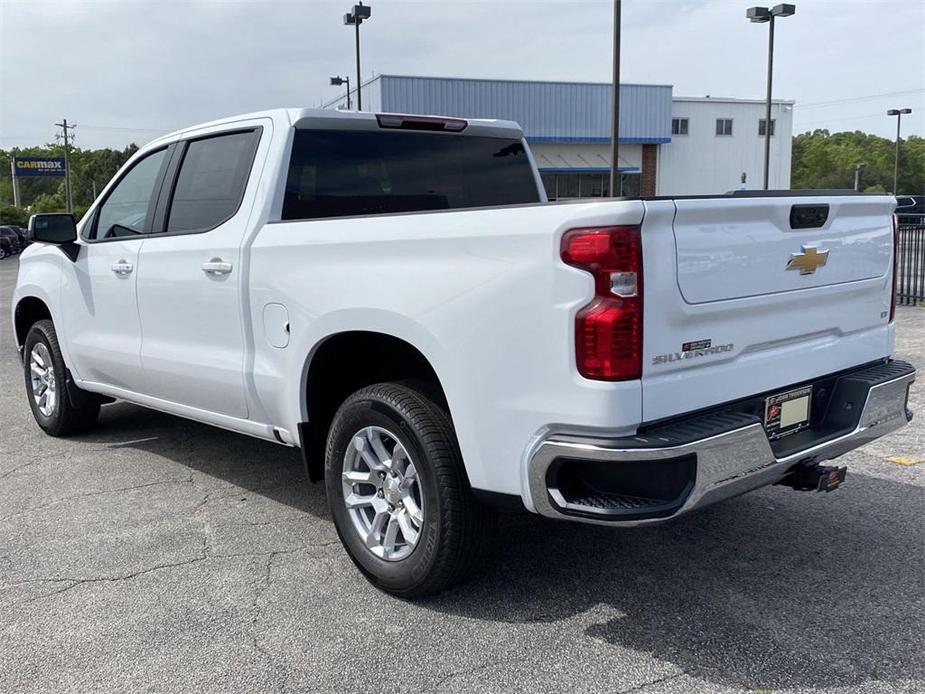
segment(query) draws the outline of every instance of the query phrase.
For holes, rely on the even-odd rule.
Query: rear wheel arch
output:
[[[338,407],[353,393],[369,385],[385,382],[406,382],[427,395],[430,399],[448,412],[447,397],[436,371],[426,356],[417,347],[403,339],[384,333],[372,331],[347,331],[329,335],[313,349],[306,364],[302,392],[306,423],[300,424],[300,441],[309,477],[314,481],[322,479],[324,454],[328,430]]]

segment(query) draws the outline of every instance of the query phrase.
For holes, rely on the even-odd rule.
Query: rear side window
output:
[[[210,137],[189,142],[185,150],[172,196],[167,223],[167,232],[198,231],[211,229],[228,220],[236,213],[243,196],[259,138],[259,131],[248,131]]]
[[[450,209],[539,202],[539,191],[525,148],[519,140],[450,134],[335,130],[299,130],[295,132],[282,215],[284,220]]]

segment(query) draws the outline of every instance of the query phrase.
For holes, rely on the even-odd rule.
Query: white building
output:
[[[742,174],[746,177],[745,187],[749,189],[763,188],[763,170],[765,139],[763,125],[766,113],[765,101],[747,99],[672,97],[672,141],[659,148],[657,187],[659,194],[711,194],[740,188]],[[773,101],[771,110],[772,130],[768,188],[789,190],[791,177],[791,153],[794,101]]]
[[[362,86],[365,110],[508,119],[521,124],[535,157],[550,199],[604,196],[609,190],[611,85],[607,84],[465,79],[379,75]],[[764,102],[760,100],[674,97],[671,85],[621,84],[619,152],[620,189],[624,195],[670,195],[722,193],[744,187],[759,190],[763,184],[764,141],[763,136]],[[772,141],[769,188],[789,189],[790,179],[793,101],[775,101],[772,105]],[[324,106],[343,109],[346,97],[342,95]]]

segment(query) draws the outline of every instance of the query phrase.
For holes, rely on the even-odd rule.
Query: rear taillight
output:
[[[576,316],[576,360],[579,373],[589,379],[612,381],[633,380],[641,377],[642,355],[642,256],[639,226],[616,226],[572,229],[563,236],[561,250],[562,261],[591,273],[594,279],[595,295],[592,301],[579,310]]]
[[[900,241],[898,227],[898,220],[895,213],[892,218],[893,228],[893,257],[892,280],[892,291],[890,303],[889,318],[889,323],[894,321],[898,284],[898,271],[899,245]]]

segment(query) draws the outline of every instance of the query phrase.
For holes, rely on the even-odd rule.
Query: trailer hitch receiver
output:
[[[828,466],[817,464],[800,464],[778,483],[800,491],[810,491],[829,492],[835,490],[845,481],[847,470],[846,466]]]

